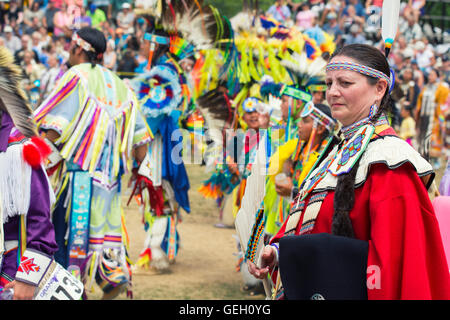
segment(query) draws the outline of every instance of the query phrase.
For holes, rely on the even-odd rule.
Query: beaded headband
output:
[[[326,68],[326,71],[335,70],[348,70],[357,72],[361,74],[369,76],[380,79],[383,79],[387,81],[389,88],[391,88],[392,81],[391,80],[387,75],[373,68],[364,65],[348,62],[341,62],[337,63],[329,63]]]
[[[144,38],[144,40],[148,40],[148,41],[164,45],[169,45],[170,43],[170,39],[167,37],[157,35],[149,33],[145,33]]]
[[[96,51],[92,46],[92,45],[83,39],[77,34],[75,32],[72,37],[72,41],[73,41],[80,47],[84,50],[86,51],[90,51],[95,53]]]
[[[319,109],[315,107],[314,103],[310,100],[305,106],[300,116],[302,118],[306,118],[304,117],[311,116],[314,120],[314,121],[325,126],[327,130],[331,132],[336,124],[336,121],[327,115]]]

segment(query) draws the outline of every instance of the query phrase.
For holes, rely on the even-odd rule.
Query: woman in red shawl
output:
[[[282,298],[284,294],[278,271],[279,242],[282,237],[289,235],[335,234],[366,241],[368,245],[367,262],[367,299],[450,299],[450,277],[437,220],[427,192],[434,177],[431,165],[405,142],[401,140],[389,125],[386,115],[389,110],[390,67],[385,57],[377,48],[365,45],[348,45],[335,53],[327,66],[326,79],[327,87],[326,96],[334,118],[342,124],[341,141],[306,179],[293,203],[293,209],[279,232],[263,250],[260,267],[248,262],[249,271],[256,277],[262,279],[270,273],[276,289],[276,298]]]

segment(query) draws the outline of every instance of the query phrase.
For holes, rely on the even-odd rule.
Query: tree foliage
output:
[[[231,18],[238,13],[243,10],[243,7],[245,0],[207,0],[203,3],[210,4],[217,8],[225,17]],[[252,3],[257,2],[259,10],[264,12],[276,1],[272,0],[259,0],[257,1],[253,0]],[[247,0],[247,4],[251,1]]]

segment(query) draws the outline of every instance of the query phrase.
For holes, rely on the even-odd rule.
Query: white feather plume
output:
[[[300,54],[294,51],[291,55],[291,59],[283,59],[280,64],[283,66],[296,76],[297,79],[295,79],[298,85],[304,86],[312,82],[323,81],[325,76],[325,69],[327,62],[321,57],[314,58],[311,62],[307,57],[307,55],[304,51]]]
[[[247,250],[247,246],[252,232],[252,229],[256,219],[256,215],[263,201],[265,194],[265,184],[267,172],[266,145],[267,136],[265,134],[262,140],[260,140],[257,151],[254,163],[252,165],[251,174],[248,176],[240,210],[238,212],[235,221],[235,225],[244,254]],[[258,257],[263,247],[263,237],[261,237],[256,250],[256,257]]]
[[[400,6],[400,0],[388,0],[383,1],[382,10],[382,37],[384,41],[392,43],[395,39],[397,32],[399,18]]]

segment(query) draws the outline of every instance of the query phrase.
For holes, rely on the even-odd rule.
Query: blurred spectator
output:
[[[403,93],[403,97],[400,101],[401,106],[411,110],[414,112],[416,108],[417,100],[420,93],[420,88],[415,82],[413,76],[413,69],[409,67],[404,69],[400,75],[399,80],[401,89]]]
[[[444,55],[442,59],[442,66],[441,68],[442,72],[442,76],[444,82],[445,80],[445,83],[450,84],[450,60],[448,55]]]
[[[335,13],[336,17],[337,20],[343,8],[343,3],[339,0],[329,0],[325,5],[324,9],[320,17],[319,16],[320,25],[324,25],[328,16],[331,13]]]
[[[406,141],[412,146],[413,146],[413,139],[415,139],[416,135],[416,123],[413,117],[413,110],[405,106],[401,106],[401,118],[402,116],[401,125],[399,131],[399,136]]]
[[[366,39],[362,33],[361,32],[361,27],[357,24],[353,24],[350,28],[350,34],[345,36],[345,45],[354,44],[362,44],[366,43]]]
[[[31,35],[31,49],[36,52],[38,56],[39,62],[44,63],[45,63],[46,57],[43,56],[43,48],[45,45],[46,44],[41,41],[42,39],[42,37],[40,33],[36,31]]]
[[[428,75],[426,84],[419,95],[417,102],[417,106],[415,114],[415,117],[419,130],[418,134],[419,152],[427,159],[427,145],[429,148],[429,155],[436,170],[440,165],[439,158],[441,154],[443,146],[443,124],[441,120],[443,116],[443,112],[441,107],[446,101],[448,97],[449,91],[448,85],[441,84],[439,77],[439,72],[433,68]],[[427,137],[429,137],[431,132],[431,141],[427,143]]]
[[[44,16],[44,12],[40,7],[40,3],[36,1],[34,1],[31,6],[30,8],[26,7],[25,6],[23,15],[24,19],[24,23],[27,27],[32,28],[38,28],[42,23]],[[38,21],[39,25],[39,26],[35,26],[36,21],[37,23]]]
[[[115,51],[115,47],[114,40],[110,39],[107,42],[107,47],[106,51],[103,56],[103,66],[111,70],[115,70],[116,69],[117,59],[117,54]]]
[[[296,16],[296,26],[301,30],[305,30],[312,27],[314,21],[316,17],[316,13],[311,10],[309,3],[305,2],[307,3],[303,3],[300,5],[300,9],[298,12]]]
[[[41,37],[41,42],[46,46],[52,42],[52,41],[51,37],[47,31],[46,27],[45,26],[41,26],[38,31],[40,33]]]
[[[23,87],[30,99],[31,104],[34,109],[38,103],[39,97],[39,86],[41,77],[45,69],[43,65],[34,61],[33,56],[33,52],[29,50],[25,51],[23,59],[21,65],[23,72],[24,77],[23,78]]]
[[[127,40],[129,36],[128,34],[125,34],[123,29],[121,28],[117,28],[115,32],[115,45],[116,51],[120,52],[124,49],[126,49],[127,44]]]
[[[72,35],[72,28],[74,20],[74,16],[72,14],[69,10],[68,6],[64,1],[61,5],[61,10],[55,13],[53,22],[54,26],[54,35],[57,37],[65,36],[66,38],[70,38]]]
[[[291,12],[288,6],[283,4],[283,0],[276,0],[274,4],[267,10],[266,14],[272,16],[273,18],[281,23],[286,23],[290,18],[291,20]]]
[[[342,38],[343,33],[338,23],[337,22],[337,15],[335,12],[331,12],[327,14],[327,21],[323,27],[323,30],[328,33],[335,36],[335,41],[336,43],[340,43],[340,39]]]
[[[347,9],[345,13],[343,12],[341,20],[341,24],[340,26],[342,30],[343,30],[345,34],[349,34],[350,33],[350,29],[353,24],[357,24],[361,27],[363,27],[365,21],[362,17],[357,15],[356,12],[355,8],[353,5],[349,5],[345,8]]]
[[[147,57],[145,53],[149,50],[144,47],[146,46],[141,46],[138,53],[136,60],[137,60],[138,66],[135,70],[136,73],[141,73],[146,71],[145,68],[147,66],[148,62],[148,55]],[[180,60],[180,64],[181,66],[181,62]]]
[[[400,16],[399,21],[399,33],[403,35],[408,43],[421,39],[423,35],[422,29],[413,16],[407,15],[405,16]]]
[[[48,95],[56,85],[56,79],[60,71],[60,65],[59,60],[56,54],[51,54],[48,58],[48,68],[42,75],[40,86],[40,101],[42,102]]]
[[[132,9],[131,4],[125,2],[122,6],[122,10],[118,13],[116,18],[117,24],[117,26],[121,28],[125,31],[128,32],[134,26],[135,14]]]
[[[22,8],[18,4],[18,0],[10,0],[9,5],[9,10],[7,11],[6,18],[6,24],[8,24],[13,28],[21,26],[23,22],[23,12]]]
[[[127,42],[126,48],[120,58],[118,62],[117,71],[121,79],[129,78],[133,78],[135,74],[135,70],[139,67],[139,63],[138,63],[136,58],[136,54],[139,50],[139,45],[137,41],[133,36]]]
[[[286,4],[290,10],[290,11],[295,13],[296,12],[298,11],[300,7],[304,2],[303,0],[294,0],[296,1],[290,0],[286,0]]]
[[[54,31],[54,17],[56,13],[61,10],[59,8],[55,6],[55,0],[49,0],[49,1],[46,8],[44,12],[43,23],[49,33],[53,33]]]
[[[92,20],[90,16],[88,15],[87,14],[86,9],[83,7],[81,7],[79,13],[74,15],[74,28],[78,30],[84,27],[90,27],[92,23]]]
[[[92,4],[96,6],[95,7],[103,11],[105,14],[108,20],[112,19],[112,13],[113,15],[112,9],[112,5],[109,0],[92,0]],[[123,2],[125,0],[119,0]]]
[[[424,74],[420,69],[415,59],[414,59],[412,60],[411,61],[411,66],[413,70],[414,74],[414,80],[419,87],[420,88],[422,89],[424,87],[425,83],[425,78]]]
[[[418,66],[422,71],[426,73],[426,69],[430,67],[431,63],[431,58],[434,57],[434,53],[429,49],[428,49],[423,41],[417,41],[415,44],[416,53],[415,58],[417,62]]]
[[[347,3],[348,3],[344,8],[342,14],[344,15],[348,15],[350,7],[353,7],[354,10],[356,15],[364,20],[366,16],[365,8],[364,7],[361,3],[360,0],[348,0]]]
[[[4,46],[10,50],[13,53],[20,49],[21,47],[21,42],[19,38],[13,33],[13,30],[11,26],[8,25],[4,27]]]
[[[21,37],[20,43],[21,41],[21,45],[20,49],[16,50],[14,53],[15,63],[19,65],[22,63],[24,54],[27,51],[32,50],[33,54],[33,59],[34,57],[35,62],[39,62],[39,58],[37,52],[31,49],[31,38],[29,35],[25,34]]]
[[[408,2],[412,9],[412,11],[415,21],[419,21],[419,19],[420,15],[425,13],[424,9],[425,9],[426,0],[409,0]]]
[[[7,3],[2,1],[0,3],[0,30],[3,31],[3,27],[4,27],[6,22],[5,17],[7,13],[8,9],[7,8]]]
[[[383,0],[366,0],[365,4],[366,12],[365,10],[366,14],[367,15],[371,13],[380,14],[382,9]]]
[[[92,27],[96,28],[100,30],[102,29],[103,24],[107,19],[104,11],[96,6],[94,3],[90,3],[88,7],[87,14],[91,19]]]

